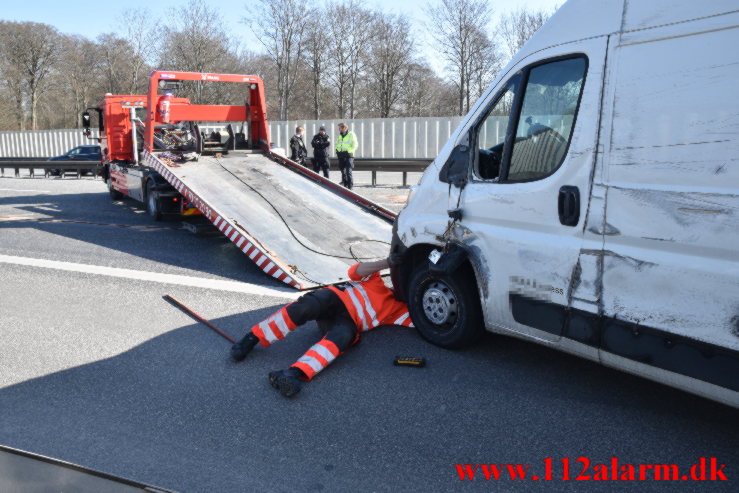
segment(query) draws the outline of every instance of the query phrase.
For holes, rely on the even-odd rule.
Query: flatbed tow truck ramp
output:
[[[221,157],[203,155],[196,161],[168,165],[152,153],[144,151],[144,160],[188,200],[197,206],[204,216],[266,273],[299,289],[304,289],[343,281],[349,266],[360,260],[384,258],[388,254],[391,235],[391,223],[387,213],[377,212],[331,189],[329,184],[311,180],[288,163],[278,161],[279,157],[258,151],[237,150]]]
[[[156,71],[151,73],[147,95],[107,95],[97,109],[101,144],[104,155],[100,174],[107,183],[112,199],[117,200],[127,197],[141,202],[156,221],[164,214],[201,215],[216,227],[265,273],[297,289],[308,289],[344,281],[349,266],[359,261],[383,258],[388,255],[394,213],[286,158],[271,147],[263,81],[255,75]],[[179,91],[185,83],[234,82],[244,88],[244,104],[224,105],[192,104],[189,99],[177,96],[167,90]],[[242,122],[239,133],[228,123],[226,141],[220,139],[227,131],[207,135],[198,128],[201,122]],[[85,110],[82,119],[86,134],[90,135],[90,114]]]

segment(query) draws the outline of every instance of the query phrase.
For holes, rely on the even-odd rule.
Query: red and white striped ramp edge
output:
[[[202,198],[197,195],[177,177],[155,156],[144,150],[143,156],[146,163],[155,168],[157,172],[185,197],[191,203],[196,206],[211,223],[215,226],[262,270],[269,275],[297,289],[303,289],[307,288],[300,280],[284,270],[263,250],[257,246],[255,240],[244,232],[238,230],[236,226],[232,224],[212,207]]]

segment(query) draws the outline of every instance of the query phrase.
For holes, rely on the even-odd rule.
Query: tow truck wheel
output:
[[[160,221],[162,218],[162,214],[159,193],[153,189],[154,185],[152,181],[148,181],[146,188],[146,209],[148,214],[156,221]]]
[[[433,344],[446,348],[455,349],[471,345],[483,332],[483,322],[480,302],[477,292],[474,275],[468,265],[450,274],[433,274],[429,272],[428,262],[422,262],[414,271],[410,281],[409,302],[410,315],[421,336]]]
[[[112,187],[112,180],[109,176],[106,181],[110,196],[113,200],[122,200],[125,196],[120,192],[116,190]]]

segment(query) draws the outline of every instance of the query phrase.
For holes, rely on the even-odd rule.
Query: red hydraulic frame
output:
[[[269,128],[266,113],[266,105],[263,80],[256,75],[230,74],[221,74],[169,71],[155,71],[151,73],[147,98],[146,128],[144,143],[145,151],[154,152],[154,126],[163,123],[157,120],[157,108],[161,97],[158,93],[159,81],[190,81],[213,82],[231,82],[248,84],[248,96],[243,105],[205,105],[183,104],[173,101],[170,107],[170,121],[236,121],[249,122],[249,133],[252,145],[258,146],[269,152]]]

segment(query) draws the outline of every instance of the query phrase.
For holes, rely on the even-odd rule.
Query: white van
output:
[[[735,0],[568,0],[532,38],[491,84],[424,174],[396,221],[392,250],[405,258],[392,272],[395,287],[408,300],[414,324],[428,341],[446,347],[460,347],[472,343],[483,328],[544,344],[734,406],[739,407],[739,2]]]

